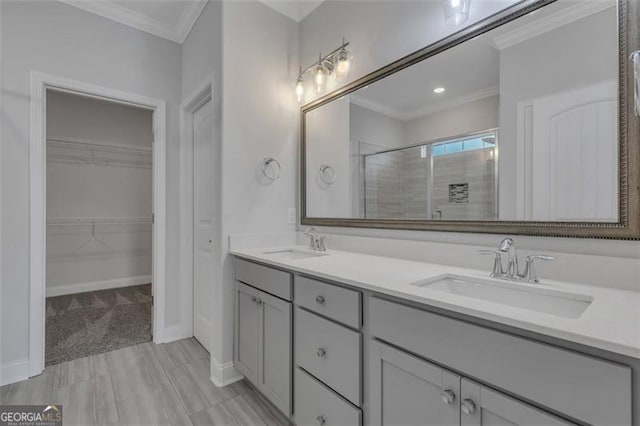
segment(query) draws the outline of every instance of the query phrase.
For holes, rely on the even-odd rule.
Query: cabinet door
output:
[[[260,292],[253,288],[237,282],[236,302],[235,365],[238,369],[249,381],[255,385],[258,383],[258,378],[260,354],[260,315],[261,309],[257,302]]]
[[[370,380],[371,413],[370,418],[372,426],[393,425],[411,425],[458,426],[460,422],[459,399],[460,377],[446,370],[396,349],[376,341],[371,341]]]
[[[483,386],[471,380],[463,378],[461,387],[461,426],[544,426],[573,425],[573,423],[565,421],[525,403],[512,398]]]
[[[259,303],[261,307],[261,320],[260,324],[262,337],[260,341],[261,353],[258,382],[257,387],[263,394],[287,416],[291,415],[292,363],[292,304],[262,292],[259,296]]]

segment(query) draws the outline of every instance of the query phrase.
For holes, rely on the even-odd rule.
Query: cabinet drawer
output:
[[[356,405],[361,406],[361,334],[296,307],[295,318],[295,343],[297,364],[303,368]]]
[[[512,335],[396,303],[372,297],[370,301],[369,319],[372,335],[441,364],[449,366],[463,373],[553,410],[594,425],[631,425],[631,368]]]
[[[315,280],[303,277],[295,276],[295,300],[296,304],[345,324],[354,328],[360,328],[362,315],[361,300],[362,296],[360,292]]]
[[[361,423],[361,412],[358,408],[354,407],[301,369],[297,367],[295,375],[296,403],[295,415],[296,425],[359,426]]]
[[[266,292],[286,300],[292,300],[292,275],[286,272],[261,265],[236,258],[234,258],[235,279],[244,283],[260,289]]]

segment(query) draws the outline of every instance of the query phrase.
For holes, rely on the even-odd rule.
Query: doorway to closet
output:
[[[152,282],[153,252],[153,110],[127,104],[55,90],[46,90],[46,241],[45,365],[51,365],[152,340],[153,296]]]

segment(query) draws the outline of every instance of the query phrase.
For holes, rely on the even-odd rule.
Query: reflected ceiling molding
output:
[[[353,94],[349,95],[351,103],[373,111],[405,122],[426,116],[434,113],[452,108],[497,95],[499,94],[499,86],[495,85],[459,96],[432,103],[424,107],[409,111],[403,111],[386,106],[359,95]]]
[[[155,19],[147,15],[108,0],[98,0],[94,1],[78,0],[59,0],[64,3],[142,31],[182,44],[186,38],[194,24],[207,3],[207,0],[192,0],[185,2],[185,7],[178,20],[175,25]]]
[[[523,25],[513,30],[495,37],[492,42],[494,48],[501,50],[525,41],[568,24],[579,20],[591,15],[616,6],[615,0],[595,0],[581,2],[531,22]],[[559,3],[571,3],[567,0],[564,0]]]
[[[432,103],[426,106],[409,112],[404,114],[404,121],[407,121],[423,117],[434,113],[470,103],[486,98],[498,95],[499,93],[499,86],[495,85],[462,95],[443,100],[436,103]]]
[[[372,111],[406,122],[405,115],[402,111],[386,106],[362,96],[353,93],[348,95],[351,103]]]

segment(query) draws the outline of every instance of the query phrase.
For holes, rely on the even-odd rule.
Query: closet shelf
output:
[[[118,218],[108,217],[96,217],[94,218],[56,218],[47,220],[47,226],[60,226],[89,225],[117,225],[140,224],[152,224],[152,217],[122,217]]]
[[[148,147],[116,144],[110,144],[100,143],[88,140],[84,140],[56,137],[51,137],[47,139],[47,161],[59,163],[89,165],[142,168],[143,169],[150,169],[152,166],[152,148]]]

